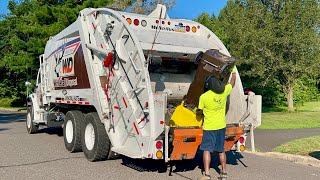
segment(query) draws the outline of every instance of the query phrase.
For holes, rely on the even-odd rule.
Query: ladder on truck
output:
[[[126,21],[117,16],[115,12],[109,12],[112,10],[100,9],[95,10],[82,12],[83,19],[81,20],[84,26],[83,32],[87,28],[88,33],[84,32],[84,34],[89,34],[85,41],[87,49],[92,56],[93,63],[91,67],[95,76],[94,78],[96,85],[103,84],[103,88],[97,89],[101,106],[107,108],[109,113],[107,115],[109,123],[108,134],[113,145],[112,151],[135,158],[139,158],[143,157],[141,149],[148,140],[142,136],[151,136],[147,133],[143,133],[144,129],[150,128],[149,103],[152,98],[149,76],[147,70],[148,66],[139,43],[134,37],[130,31],[125,25]],[[107,76],[101,77],[101,72],[106,71]],[[103,61],[105,67],[101,69],[101,61]]]

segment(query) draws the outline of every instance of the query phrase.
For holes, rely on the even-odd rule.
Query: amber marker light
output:
[[[127,18],[126,21],[128,22],[129,26],[132,22],[131,18]]]
[[[156,157],[159,159],[161,159],[163,156],[162,150],[161,152],[159,149],[156,153]]]
[[[194,25],[192,28],[192,32],[194,33],[198,30],[197,29]]]
[[[242,153],[245,149],[245,146],[243,145],[240,146],[240,150]]]

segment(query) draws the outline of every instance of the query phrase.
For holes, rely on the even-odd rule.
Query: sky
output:
[[[191,19],[198,17],[201,13],[206,12],[212,15],[213,13],[217,16],[218,16],[221,9],[226,5],[227,1],[228,0],[176,0],[176,3],[172,10],[167,11],[167,15],[168,14],[170,18],[180,18],[193,20]]]
[[[211,15],[212,14],[218,15],[221,9],[226,5],[227,1],[228,0],[176,0],[176,3],[173,9],[167,11],[169,17],[174,18],[181,18],[188,19],[192,20],[192,19],[197,17],[203,12],[207,12]],[[0,0],[0,14],[4,14],[8,13],[7,4],[8,4],[8,0]]]

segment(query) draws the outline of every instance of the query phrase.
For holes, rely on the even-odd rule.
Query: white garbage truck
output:
[[[62,126],[65,146],[68,151],[73,152],[82,151],[88,160],[93,161],[108,159],[115,153],[132,158],[148,159],[161,159],[167,161],[190,159],[194,157],[202,138],[201,121],[191,110],[184,106],[184,99],[195,76],[198,62],[197,53],[213,49],[226,56],[230,56],[229,52],[216,35],[200,23],[183,19],[170,19],[166,11],[166,7],[159,4],[155,10],[148,15],[137,14],[119,11],[108,8],[87,8],[79,12],[77,20],[58,34],[49,38],[45,48],[44,54],[39,57],[40,62],[35,91],[27,97],[28,107],[26,124],[28,133],[32,134],[38,131],[39,126],[46,126],[51,127]],[[236,76],[236,83],[230,95],[227,116],[227,129],[225,150],[244,150],[246,137],[251,130],[261,124],[261,96],[252,93],[244,94],[240,77],[237,71]]]

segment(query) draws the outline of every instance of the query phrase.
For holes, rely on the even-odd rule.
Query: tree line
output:
[[[320,58],[320,0],[310,0],[306,1],[300,0],[230,0],[220,13],[218,17],[205,13],[199,16],[196,20],[205,25],[215,33],[222,40],[229,50],[232,55],[238,59],[238,67],[244,86],[249,89],[259,94],[263,95],[263,104],[271,106],[287,105],[289,111],[294,111],[294,104],[298,103],[302,103],[306,101],[319,100]]]
[[[238,59],[237,64],[244,86],[258,94],[263,95],[263,104],[269,106],[287,105],[290,111],[294,111],[294,104],[314,100],[319,100],[320,56],[320,0],[229,0],[218,16],[210,15],[206,13],[201,14],[196,20],[209,28],[222,40],[232,55]],[[166,4],[169,8],[174,6],[175,0],[23,0],[18,3],[13,0],[9,0],[8,8],[10,13],[1,16],[0,23],[0,103],[5,100],[12,105],[21,105],[25,104],[26,90],[24,84],[26,80],[34,80],[39,66],[38,56],[43,54],[45,45],[49,37],[55,35],[76,20],[79,11],[87,7],[113,7],[121,10],[130,11],[143,14],[148,13],[159,3]]]
[[[85,8],[90,7],[94,8],[103,7],[110,7],[122,10],[127,10],[138,13],[147,13],[156,7],[156,3],[161,3],[172,7],[176,0],[23,0],[18,2],[14,0],[9,0],[8,6],[9,14],[2,14],[0,18],[0,106],[22,106],[25,102],[27,91],[26,93],[25,81],[31,81],[34,85],[39,65],[39,55],[43,54],[46,43],[50,36],[54,36],[76,20],[80,11]]]

